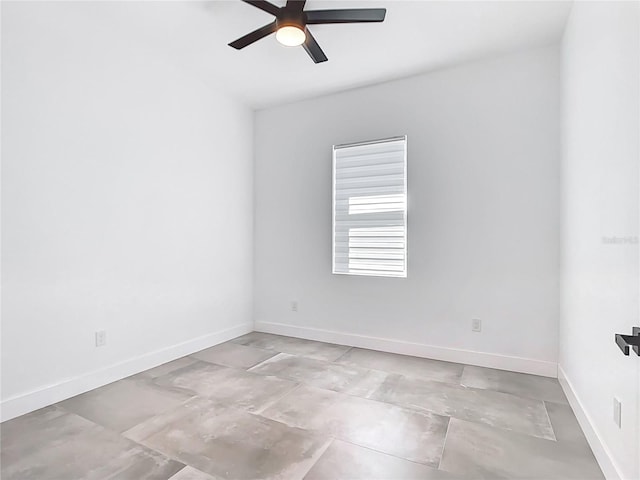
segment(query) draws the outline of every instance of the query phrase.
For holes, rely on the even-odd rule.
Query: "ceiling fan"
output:
[[[386,12],[385,8],[367,9],[316,10],[304,11],[306,0],[287,0],[285,7],[278,7],[265,0],[242,0],[245,2],[275,16],[275,21],[260,28],[230,43],[229,46],[239,50],[275,32],[277,41],[286,46],[302,46],[316,64],[329,60],[326,56],[313,36],[308,29],[306,25],[321,24],[358,23],[380,22],[384,20]]]

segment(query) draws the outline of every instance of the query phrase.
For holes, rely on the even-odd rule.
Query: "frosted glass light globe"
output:
[[[283,26],[277,30],[276,37],[277,41],[283,45],[288,46],[298,46],[304,43],[306,39],[305,32],[301,29],[295,26]]]

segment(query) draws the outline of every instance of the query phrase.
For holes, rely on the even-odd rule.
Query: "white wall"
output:
[[[252,110],[210,89],[164,60],[161,53],[144,47],[124,31],[111,30],[96,11],[102,2],[2,3],[2,296],[2,394],[4,419],[251,330],[252,266]],[[107,330],[107,347],[94,347],[94,331]]]
[[[560,328],[560,372],[579,419],[608,478],[640,478],[639,400],[640,358],[623,356],[614,342],[614,333],[630,333],[632,325],[639,325],[638,239],[639,161],[640,43],[638,2],[576,2],[569,19],[562,44],[563,153],[562,182],[562,308]],[[613,396],[622,400],[622,428],[618,429],[613,420]],[[607,239],[617,238],[621,241],[631,236],[629,243],[606,243]]]
[[[531,372],[554,376],[556,372],[559,301],[559,51],[553,46],[257,112],[255,123],[255,317],[257,329]],[[331,275],[331,145],[408,134],[409,209],[408,278],[377,278]],[[471,333],[471,318],[483,319],[483,333]],[[290,311],[291,300],[299,301],[299,312]]]

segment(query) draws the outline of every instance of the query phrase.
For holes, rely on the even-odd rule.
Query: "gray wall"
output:
[[[553,46],[460,66],[455,68],[256,112],[255,130],[255,320],[258,329],[360,344],[374,347],[556,375],[559,293],[559,51]],[[408,279],[331,275],[331,145],[408,134],[409,209],[408,218]],[[471,332],[471,318],[483,320],[482,334]],[[299,310],[292,313],[289,302],[299,301]]]
[[[3,417],[13,416],[207,346],[251,329],[252,267],[252,142],[252,110],[211,89],[167,61],[161,51],[146,49],[91,13],[95,3],[17,3],[2,4],[2,381]],[[107,346],[95,348],[94,331],[107,331]]]
[[[640,360],[623,356],[613,340],[615,333],[630,333],[632,326],[639,324],[638,240],[639,224],[640,67],[640,10],[637,2],[575,2],[562,43],[563,158],[562,167],[562,312],[560,326],[560,374],[570,385],[575,397],[573,405],[607,478],[640,478]],[[622,429],[613,422],[613,397],[622,401]]]

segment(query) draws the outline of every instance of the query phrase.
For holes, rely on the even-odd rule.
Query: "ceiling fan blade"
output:
[[[266,12],[276,16],[280,13],[280,8],[272,4],[265,0],[243,0],[244,2],[252,5]]]
[[[316,64],[327,61],[328,59],[324,53],[315,39],[307,28],[305,28],[306,40],[302,46]]]
[[[273,22],[260,28],[230,43],[229,42],[229,46],[239,50],[263,38],[277,30],[276,23],[277,22]]]
[[[381,22],[385,19],[386,9],[380,8],[378,9],[354,9],[332,10],[316,10],[306,11],[307,24],[325,24],[348,23]]]
[[[299,11],[299,12],[303,11],[306,1],[307,0],[287,0],[286,6],[285,8],[290,10]]]

